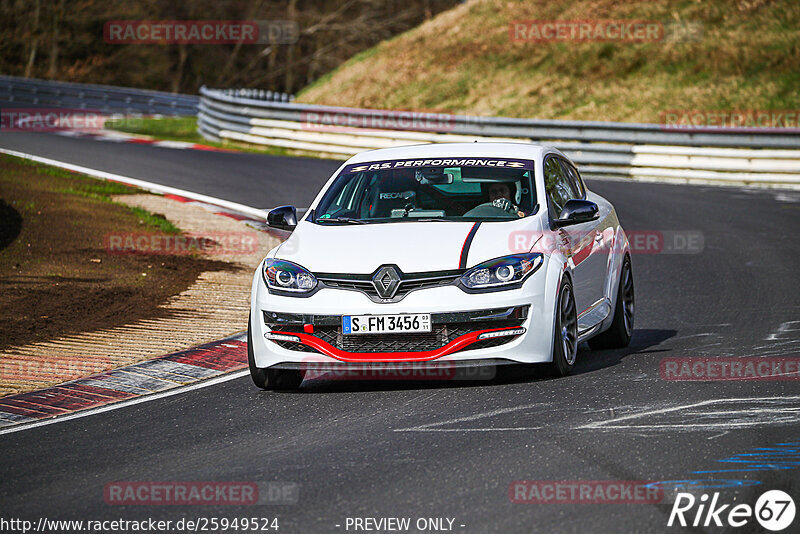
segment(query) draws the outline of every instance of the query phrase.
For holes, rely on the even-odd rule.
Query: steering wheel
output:
[[[511,216],[517,212],[509,212],[509,211],[496,206],[491,202],[486,202],[475,207],[464,214],[463,217],[488,217]]]

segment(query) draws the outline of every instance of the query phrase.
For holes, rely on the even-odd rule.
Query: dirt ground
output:
[[[15,158],[3,157],[0,161],[0,349],[56,338],[75,333],[104,329],[145,319],[161,317],[168,313],[161,305],[170,297],[187,289],[202,272],[237,269],[229,263],[192,255],[173,255],[112,254],[107,251],[108,236],[131,233],[170,233],[178,230],[162,218],[112,201],[109,195],[139,192],[125,186],[103,182],[47,167],[29,164]]]

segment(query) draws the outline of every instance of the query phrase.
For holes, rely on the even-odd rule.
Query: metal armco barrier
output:
[[[766,129],[762,132],[726,130],[718,131],[671,128],[657,124],[648,124],[520,119],[500,117],[486,117],[362,109],[296,104],[290,98],[268,99],[254,90],[219,90],[202,87],[197,130],[208,139],[323,153],[344,158],[364,150],[431,142],[491,141],[540,142],[556,146],[578,163],[586,176],[717,183],[746,183],[800,187],[800,135],[795,131]]]
[[[51,81],[0,75],[0,107],[16,107],[82,109],[108,113],[183,116],[193,116],[197,114],[199,100],[197,96],[101,85],[93,85]]]

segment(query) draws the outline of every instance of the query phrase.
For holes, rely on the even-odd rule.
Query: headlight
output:
[[[543,255],[539,253],[533,254],[518,254],[494,259],[480,264],[467,271],[460,279],[461,284],[465,287],[472,290],[491,289],[510,289],[519,285],[543,263]]]
[[[270,290],[300,293],[306,293],[311,291],[317,286],[317,281],[313,274],[304,268],[294,263],[288,261],[268,258],[264,261],[262,274],[265,282]]]

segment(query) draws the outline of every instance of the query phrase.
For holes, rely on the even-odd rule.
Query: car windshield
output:
[[[517,219],[534,213],[536,197],[533,185],[533,162],[529,160],[486,158],[452,158],[448,159],[402,160],[382,161],[348,165],[336,178],[314,211],[312,221],[321,224],[376,223],[438,220],[451,221],[484,221]]]

